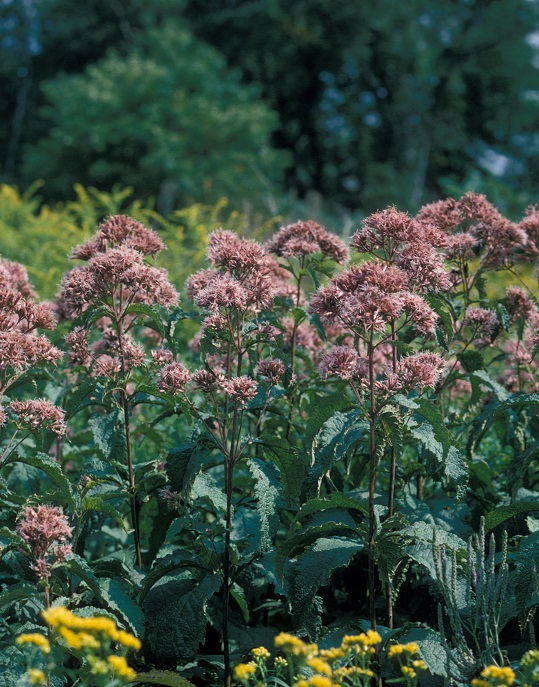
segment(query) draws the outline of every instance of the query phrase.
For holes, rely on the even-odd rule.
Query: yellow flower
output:
[[[422,670],[426,670],[428,668],[427,667],[424,661],[419,659],[417,660],[412,661],[412,666],[416,669]]]
[[[48,639],[44,636],[38,633],[28,633],[26,634],[22,634],[16,638],[16,643],[21,645],[26,644],[33,644],[39,647],[43,653],[48,654],[50,653],[50,644]]]
[[[259,658],[265,660],[269,659],[271,654],[270,653],[265,647],[264,648],[263,646],[252,649],[251,653],[255,658]]]
[[[309,687],[309,684],[306,679],[299,679],[294,685],[294,687]]]
[[[345,647],[349,647],[354,645],[359,644],[365,647],[373,646],[381,642],[382,639],[378,632],[371,630],[366,631],[368,632],[361,633],[358,635],[345,635],[343,639],[342,646]]]
[[[396,644],[389,647],[388,654],[387,652],[388,657],[392,657],[396,655],[402,654],[404,650],[403,645],[399,644]]]
[[[288,633],[282,632],[274,638],[274,645],[286,652],[291,653],[296,656],[308,656],[313,655],[317,652],[318,648],[316,644],[308,645],[297,637]]]
[[[490,687],[490,682],[486,680],[475,678],[476,679],[472,679],[471,683],[472,687]]]
[[[411,667],[407,666],[401,666],[401,671],[404,675],[410,679],[412,679],[416,678],[416,672]]]
[[[333,662],[344,656],[345,652],[342,647],[337,648],[323,649],[319,651],[319,656],[323,659],[329,662]]]
[[[498,684],[510,686],[514,682],[515,674],[511,668],[507,667],[499,667],[495,665],[491,665],[484,668],[480,675],[487,680],[495,681]]]
[[[32,685],[42,685],[45,681],[45,675],[43,671],[38,669],[32,668],[28,670],[27,675]]]
[[[134,680],[136,676],[136,672],[128,665],[126,659],[121,656],[112,655],[107,658],[108,663],[112,666],[115,672],[118,676],[123,677],[129,680]]]
[[[279,657],[276,657],[274,662],[275,666],[279,668],[283,668],[287,666],[288,665],[288,661],[283,657],[277,656]]]
[[[57,627],[60,625],[71,627],[73,622],[78,618],[65,607],[61,606],[54,607],[45,609],[41,614],[47,623],[53,627]]]
[[[123,630],[117,630],[113,633],[112,640],[118,642],[127,648],[131,648],[137,650],[141,649],[141,641],[136,637],[130,633]]]
[[[65,627],[61,627],[57,630],[60,635],[67,643],[68,647],[76,649],[85,648],[90,648],[97,649],[102,645],[91,635],[84,632],[75,632]]]
[[[325,676],[319,675],[315,675],[311,677],[307,680],[309,687],[332,687],[332,682],[330,678]]]
[[[403,651],[410,654],[418,653],[420,650],[420,648],[418,644],[414,642],[409,642],[409,643],[402,645]]]
[[[103,660],[93,655],[90,655],[86,657],[89,665],[91,674],[96,675],[109,675],[110,671],[110,664]]]
[[[236,680],[244,681],[249,679],[250,676],[255,674],[257,667],[253,661],[248,663],[238,664],[234,670],[234,676]]]
[[[113,639],[117,632],[116,625],[112,619],[102,616],[95,616],[97,617],[82,618],[78,618],[79,622],[77,624],[77,628],[95,632],[102,632],[109,635]]]
[[[328,676],[332,675],[331,674],[331,669],[328,663],[321,659],[322,658],[312,657],[306,661],[307,665],[318,673]]]

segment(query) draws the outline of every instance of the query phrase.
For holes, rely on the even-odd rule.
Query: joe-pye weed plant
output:
[[[373,665],[387,679],[395,679],[388,648],[395,639],[405,647],[416,641],[425,674],[456,683],[476,675],[485,661],[507,662],[502,625],[487,613],[468,614],[448,596],[442,628],[421,604],[423,598],[436,607],[442,576],[432,545],[446,546],[457,591],[495,561],[495,543],[487,555],[466,559],[466,539],[478,528],[480,516],[500,544],[500,528],[508,526],[506,592],[498,598],[505,627],[529,629],[537,606],[535,561],[539,547],[535,517],[537,434],[534,353],[538,315],[527,264],[536,259],[536,214],[531,209],[519,225],[509,222],[480,195],[426,206],[415,218],[392,208],[370,215],[351,240],[352,266],[344,243],[312,221],[284,226],[264,245],[219,229],[207,242],[209,267],[193,275],[185,285],[192,317],[203,324],[188,349],[176,289],[155,261],[164,244],[157,234],[124,215],[108,218],[94,237],[71,253],[80,263],[64,277],[57,305],[39,305],[20,265],[0,263],[3,421],[1,601],[5,614],[0,636],[12,665],[22,666],[26,658],[13,636],[40,632],[47,640],[56,630],[39,615],[48,608],[67,607],[80,618],[107,613],[143,643],[138,656],[118,653],[122,670],[170,670],[147,680],[172,685],[177,669],[196,682],[231,682],[233,663],[284,630],[296,629],[307,647],[317,639],[325,651],[369,626],[381,634]],[[308,671],[288,678],[321,687],[325,669],[314,655]],[[519,281],[492,299],[493,275],[501,271]],[[459,643],[458,629],[479,624],[486,640]],[[53,328],[60,317],[67,350],[63,369],[60,333],[50,342],[40,331]],[[87,660],[75,651],[62,659],[69,670]],[[348,684],[353,676],[336,664],[332,673]],[[241,668],[236,678],[251,680],[252,668]]]

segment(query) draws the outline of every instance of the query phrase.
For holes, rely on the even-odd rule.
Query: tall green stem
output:
[[[374,507],[376,475],[376,446],[375,429],[376,419],[375,400],[374,377],[374,359],[373,332],[371,331],[368,347],[369,371],[370,402],[369,417],[369,435],[370,439],[369,454],[369,518],[368,563],[369,605],[370,620],[372,629],[376,630],[376,625],[375,594],[376,590],[375,569],[375,512]]]
[[[122,391],[122,402],[124,421],[124,425],[126,440],[126,446],[128,469],[130,500],[136,557],[137,565],[142,568],[142,563],[140,539],[139,512],[136,495],[134,472],[133,465],[129,416],[129,403],[125,391]]]

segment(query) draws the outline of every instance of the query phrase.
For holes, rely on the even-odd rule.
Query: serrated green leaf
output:
[[[304,430],[304,444],[307,454],[314,459],[314,446],[318,435],[322,429],[325,422],[337,411],[344,411],[352,409],[355,405],[346,395],[341,392],[336,392],[329,395],[317,398],[316,405],[312,408],[309,419]]]
[[[436,570],[434,562],[434,543],[438,546],[443,546],[449,551],[454,551],[463,556],[467,550],[467,543],[459,537],[435,525],[422,522],[417,522],[402,530],[402,534],[410,539],[410,543],[405,548],[407,555],[426,569],[433,580],[437,580]]]
[[[255,494],[261,526],[261,535],[260,550],[265,551],[270,549],[280,523],[279,513],[283,507],[282,493],[280,480],[274,465],[252,457],[247,463],[255,481]]]
[[[314,460],[308,474],[305,489],[307,497],[311,498],[317,496],[319,492],[319,487],[322,476],[328,472],[338,460],[342,459],[349,449],[363,437],[368,428],[368,423],[362,419],[362,413],[358,408],[345,413],[337,411],[324,423],[316,439],[314,447]]]
[[[168,453],[166,460],[165,469],[171,485],[172,489],[183,494],[187,497],[189,494],[196,477],[208,460],[208,454],[205,450],[200,450],[197,444],[191,443],[184,444]]]
[[[364,514],[368,514],[368,507],[366,503],[357,500],[349,497],[344,494],[338,492],[334,492],[327,497],[312,499],[305,504],[296,515],[295,522],[321,511],[326,510],[340,508],[349,509],[360,512]]]
[[[148,672],[141,672],[137,673],[137,678],[128,684],[142,683],[160,685],[167,687],[195,687],[190,681],[174,672],[169,671],[155,670],[155,669]]]
[[[114,520],[119,527],[126,531],[127,531],[126,523],[118,511],[116,507],[105,501],[98,495],[89,495],[83,498],[83,512],[92,511],[96,511],[105,514]]]
[[[275,549],[275,556],[274,558],[275,570],[278,581],[282,584],[284,579],[284,570],[288,559],[294,557],[306,548],[310,546],[317,540],[324,537],[354,535],[358,535],[358,529],[354,524],[352,527],[348,521],[344,522],[341,516],[342,511],[336,509],[327,512],[327,519],[321,522],[319,521],[310,522],[298,531],[292,533],[285,539],[279,542]]]
[[[39,596],[39,590],[35,585],[25,582],[19,582],[11,585],[0,593],[0,609],[5,609],[9,607],[14,603]]]
[[[140,637],[144,637],[144,616],[140,607],[129,594],[127,588],[127,584],[117,579],[105,578],[100,578],[99,583],[102,596],[106,603],[107,607],[116,613],[136,636]]]
[[[103,596],[98,578],[95,575],[84,559],[80,556],[74,553],[68,555],[64,564],[64,569],[80,578],[88,587],[99,601],[103,604]]]
[[[107,415],[96,415],[88,423],[91,430],[94,442],[97,447],[103,454],[105,459],[118,461],[123,464],[125,462],[126,448],[126,441],[123,429],[119,423],[119,413],[117,409]]]
[[[56,497],[58,503],[64,504],[71,510],[75,510],[75,502],[72,488],[70,482],[63,473],[60,465],[46,454],[38,453],[34,455],[18,456],[16,461],[41,470],[50,478],[57,488]]]
[[[515,562],[515,584],[514,588],[517,612],[522,632],[527,624],[531,610],[532,603],[535,596],[535,601],[534,606],[539,605],[539,598],[537,597],[538,587],[537,577],[538,573],[539,549],[539,531],[530,534],[521,540]]]
[[[263,435],[254,442],[261,446],[261,451],[263,456],[267,462],[276,464],[279,470],[282,487],[282,496],[286,507],[292,509],[299,507],[299,499],[306,472],[306,466],[295,447],[291,446],[289,442],[280,438]]]
[[[312,548],[306,551],[295,561],[288,568],[285,574],[292,614],[292,619],[295,630],[299,633],[305,632],[311,635],[316,629],[316,619],[317,611],[314,605],[316,593],[320,587],[328,585],[335,570],[348,566],[354,555],[363,549],[363,544],[355,540],[341,537],[318,539]]]
[[[488,532],[494,529],[508,520],[520,514],[534,512],[539,510],[539,501],[516,501],[509,505],[500,506],[488,513],[485,519],[485,531]]]
[[[470,373],[485,369],[485,363],[483,357],[479,351],[471,350],[463,350],[458,356],[458,358],[466,372]]]
[[[159,312],[154,306],[142,303],[132,303],[124,310],[125,314],[138,315],[142,315],[149,318],[150,322],[144,323],[159,333],[160,335],[164,337],[166,333],[165,327]]]
[[[221,584],[218,575],[210,575],[197,584],[194,580],[173,580],[154,586],[145,597],[143,606],[147,622],[147,628],[145,638],[149,654],[155,662],[181,662],[188,661],[195,657],[200,643],[204,638],[207,619],[205,611],[208,600],[219,590]]]

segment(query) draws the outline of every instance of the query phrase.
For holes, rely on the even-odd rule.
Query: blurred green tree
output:
[[[439,0],[433,3],[415,0],[400,3],[390,0],[354,0],[342,4],[324,0],[295,0],[294,4],[272,0],[229,0],[212,3],[211,13],[205,0],[187,0],[185,12],[197,35],[223,51],[232,65],[241,67],[247,80],[262,84],[264,97],[279,113],[281,125],[273,140],[276,146],[292,151],[293,162],[287,171],[287,183],[302,195],[313,189],[345,205],[371,210],[393,201],[411,209],[458,186],[492,187],[492,179],[535,193],[539,179],[537,126],[539,122],[537,63],[533,61],[533,39],[538,28],[539,4],[534,0]]]
[[[201,43],[178,22],[170,21],[134,37],[130,52],[125,56],[111,49],[102,60],[88,66],[82,74],[60,75],[42,84],[48,104],[41,113],[50,124],[49,134],[27,148],[22,172],[28,180],[40,177],[46,178],[49,192],[66,195],[74,180],[109,190],[119,179],[128,182],[141,197],[157,196],[160,209],[171,210],[175,202],[189,203],[199,199],[212,203],[225,194],[240,199],[259,198],[272,189],[285,162],[286,154],[269,148],[269,137],[277,121],[276,115],[263,103],[258,101],[258,86],[241,84],[239,72],[227,69],[224,59],[212,48]]]

